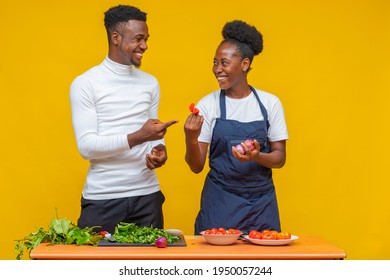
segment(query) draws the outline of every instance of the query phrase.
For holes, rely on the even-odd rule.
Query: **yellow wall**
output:
[[[186,234],[192,234],[194,219],[198,210],[200,193],[205,173],[197,175],[191,173],[183,160],[185,151],[183,127],[190,103],[219,87],[211,71],[214,50],[221,39],[221,29],[226,20],[241,19],[259,27],[263,34],[265,43],[264,52],[255,59],[249,78],[251,84],[278,95],[284,104],[290,137],[287,147],[288,159],[285,167],[274,172],[283,228],[295,234],[318,234],[346,250],[349,259],[390,259],[390,246],[388,240],[390,221],[388,170],[389,146],[387,142],[389,125],[390,59],[390,2],[386,0],[267,1],[263,0],[235,1],[154,1],[148,0],[126,1],[65,1],[50,5],[48,1],[23,1],[8,1],[7,7],[0,10],[1,45],[0,74],[1,108],[0,112],[1,128],[1,195],[0,208],[1,218],[0,259],[14,259],[14,240],[22,238],[39,227],[47,227],[57,208],[60,216],[76,222],[78,217],[80,194],[88,165],[78,153],[72,131],[69,98],[69,86],[74,77],[103,60],[107,51],[106,35],[103,25],[103,13],[108,7],[121,3],[130,3],[148,12],[148,21],[150,32],[149,49],[144,57],[142,69],[158,77],[161,87],[162,98],[160,112],[160,120],[180,119],[180,123],[170,128],[166,138],[170,160],[158,173],[166,199],[165,207],[166,227],[182,229]]]

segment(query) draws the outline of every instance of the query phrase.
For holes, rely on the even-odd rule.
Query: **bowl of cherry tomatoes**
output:
[[[243,237],[247,240],[255,244],[260,245],[269,245],[273,246],[278,245],[286,245],[298,239],[298,236],[292,235],[288,232],[280,232],[273,230],[262,230],[264,231],[251,230],[248,235],[244,235]]]
[[[239,238],[242,233],[240,230],[231,228],[230,229],[220,228],[211,228],[213,229],[208,229],[200,232],[200,233],[205,239],[209,244],[216,245],[231,245],[235,243]]]

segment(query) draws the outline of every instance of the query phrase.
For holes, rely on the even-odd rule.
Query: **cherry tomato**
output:
[[[270,231],[271,235],[275,238],[273,239],[277,239],[278,235],[279,232],[275,230],[272,230]]]
[[[256,235],[256,239],[263,239],[263,233],[262,232],[258,232]]]
[[[287,239],[286,236],[287,235],[283,232],[279,232],[277,238],[278,239]]]
[[[242,232],[240,230],[236,229],[230,229],[233,234],[239,234]]]
[[[257,236],[259,232],[256,230],[251,230],[249,234],[249,238],[254,239],[258,238],[255,236]]]
[[[268,240],[272,240],[276,239],[269,231],[265,233],[263,233],[263,235],[262,239]]]
[[[237,229],[231,228],[227,229],[220,227],[221,228],[216,228],[208,229],[204,230],[204,233],[207,234],[226,235],[224,234],[241,234],[241,231]]]

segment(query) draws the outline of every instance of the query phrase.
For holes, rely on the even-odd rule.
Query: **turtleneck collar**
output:
[[[117,63],[112,60],[107,56],[103,62],[104,67],[105,66],[111,71],[116,74],[121,75],[130,75],[133,70],[134,66],[132,65],[126,65]]]

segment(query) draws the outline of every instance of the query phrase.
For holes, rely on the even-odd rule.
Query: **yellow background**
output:
[[[258,27],[264,36],[264,52],[255,58],[249,77],[251,85],[278,95],[285,109],[290,138],[287,144],[287,162],[284,168],[274,171],[283,229],[296,234],[317,234],[346,250],[348,259],[390,259],[390,245],[388,235],[390,230],[389,149],[388,145],[390,76],[390,2],[386,0],[267,1],[263,0],[187,1],[79,1],[57,1],[9,1],[0,11],[1,44],[0,75],[1,107],[0,113],[1,127],[1,191],[0,214],[1,220],[0,259],[14,259],[14,241],[41,227],[46,228],[58,209],[59,216],[77,222],[80,209],[80,196],[88,165],[78,153],[71,124],[69,86],[75,77],[103,60],[107,52],[107,41],[103,23],[103,12],[112,6],[121,3],[132,4],[147,12],[150,35],[149,48],[143,59],[142,69],[156,76],[160,80],[161,92],[160,120],[180,119],[180,123],[169,128],[166,139],[170,161],[157,172],[166,197],[165,210],[166,228],[178,228],[191,235],[206,171],[198,175],[191,173],[184,160],[185,151],[183,125],[188,113],[188,105],[219,87],[211,71],[214,52],[221,39],[221,28],[226,21],[241,19]]]

